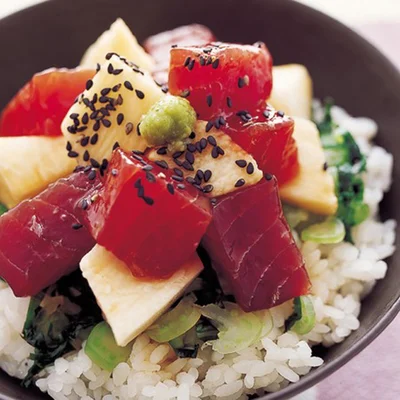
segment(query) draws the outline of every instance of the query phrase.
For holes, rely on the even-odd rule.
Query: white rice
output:
[[[150,399],[159,400],[176,399],[180,400],[209,399],[246,399],[248,395],[278,391],[323,363],[322,359],[312,355],[312,346],[319,344],[330,346],[341,342],[360,326],[358,318],[362,300],[372,289],[377,279],[384,278],[388,266],[384,260],[394,252],[396,221],[390,220],[383,223],[378,220],[379,203],[390,186],[393,158],[391,154],[371,142],[377,132],[376,122],[366,118],[352,118],[342,108],[334,107],[332,111],[334,120],[342,127],[352,133],[367,156],[367,172],[365,176],[365,200],[372,211],[372,216],[353,231],[355,244],[319,245],[315,243],[299,243],[313,286],[313,297],[317,323],[313,331],[302,337],[292,332],[284,333],[284,321],[293,312],[290,302],[275,308],[266,313],[266,322],[272,316],[274,327],[271,332],[254,345],[238,353],[227,355],[218,354],[209,347],[201,349],[196,359],[177,359],[168,345],[153,343],[144,333],[136,339],[128,362],[119,364],[112,373],[102,370],[91,362],[83,350],[58,360],[42,374],[36,385],[56,400],[96,400],[131,399],[146,400]],[[0,366],[8,373],[19,378],[24,377],[31,362],[27,360],[32,349],[20,336],[28,307],[29,299],[16,299],[6,285],[0,282]],[[321,118],[321,104],[315,102],[316,117]]]

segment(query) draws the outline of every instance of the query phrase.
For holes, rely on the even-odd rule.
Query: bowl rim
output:
[[[359,340],[347,351],[341,354],[327,365],[323,364],[320,367],[313,369],[312,373],[301,377],[298,382],[289,384],[286,388],[274,393],[268,393],[258,398],[262,400],[280,400],[289,399],[316,385],[338,370],[346,364],[375,340],[388,326],[400,312],[400,294],[387,311],[377,319],[375,325]],[[400,70],[374,45],[348,26],[334,18],[317,9],[295,0],[267,0],[271,3],[277,2],[290,4],[294,11],[299,10],[303,13],[308,14],[310,18],[317,19],[330,25],[330,29],[336,30],[338,34],[351,39],[354,44],[360,46],[364,52],[374,53],[375,57],[398,77],[400,83]],[[0,24],[9,19],[18,18],[28,14],[34,9],[38,9],[44,7],[57,7],[56,3],[69,0],[40,0],[40,3],[34,4],[6,15],[0,19]],[[18,398],[2,394],[0,389],[0,399],[9,400],[18,400]],[[256,2],[264,1],[266,0],[252,0]],[[88,3],[95,0],[84,0]],[[5,374],[5,372],[0,369],[0,373]]]

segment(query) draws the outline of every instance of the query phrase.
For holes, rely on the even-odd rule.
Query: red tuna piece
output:
[[[192,24],[179,27],[169,31],[165,31],[150,37],[144,42],[144,47],[149,54],[151,54],[156,62],[156,69],[154,72],[154,76],[157,82],[164,84],[168,82],[168,71],[170,60],[170,51],[172,47],[181,46],[191,46],[195,45],[199,46],[208,44],[216,40],[214,34],[205,26],[198,24]]]
[[[30,135],[61,136],[61,124],[66,114],[77,96],[84,91],[87,81],[94,76],[95,71],[87,69],[73,69],[73,70],[53,68],[34,75],[32,79],[21,89],[9,103],[3,111],[0,120],[0,136],[26,136]]]
[[[272,58],[264,44],[246,45],[219,43],[215,43],[202,47],[179,47],[171,49],[171,58],[169,74],[169,90],[171,94],[185,96],[189,100],[201,119],[208,120],[216,116],[224,115],[224,117],[245,109],[251,112],[264,104],[272,89]]]
[[[24,201],[16,207],[0,217],[0,276],[7,281],[17,297],[22,297],[35,295],[46,287],[54,283],[63,276],[72,272],[78,265],[83,256],[89,252],[95,243],[89,232],[81,223],[74,211],[77,203],[83,196],[87,196],[98,182],[97,180],[89,180],[86,172],[80,171],[65,179],[61,179],[33,199]]]
[[[274,177],[267,175],[268,180],[263,180],[260,184],[240,190],[219,198],[213,208],[213,220],[204,238],[203,243],[218,273],[228,282],[239,305],[246,311],[252,311],[271,308],[297,296],[307,294],[310,287],[310,282],[304,264],[302,256],[294,241],[289,227],[283,215],[277,187],[277,182]]]
[[[272,174],[276,176],[280,184],[292,178],[297,174],[299,166],[297,146],[292,136],[294,129],[294,121],[281,112],[277,112],[270,106],[265,106],[251,114],[246,110],[241,110],[227,119],[225,125],[220,125],[221,130],[228,134],[232,139],[255,158],[260,169],[267,173]]]
[[[110,162],[109,171],[105,179],[104,186],[99,190],[97,199],[89,208],[86,214],[91,231],[96,241],[128,265],[134,276],[150,278],[164,278],[173,274],[195,251],[211,220],[209,201],[196,189],[181,182],[182,178],[173,175],[166,162],[151,164],[135,153],[131,155],[119,149],[114,152]]]

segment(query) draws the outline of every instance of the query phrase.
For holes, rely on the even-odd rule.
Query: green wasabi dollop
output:
[[[195,111],[187,100],[183,98],[168,95],[154,104],[143,118],[140,124],[140,130],[141,134],[150,146],[159,146],[167,144],[173,144],[184,140],[189,137],[194,128],[196,122],[197,116]]]

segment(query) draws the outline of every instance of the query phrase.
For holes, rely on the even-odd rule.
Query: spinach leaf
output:
[[[92,327],[102,320],[101,312],[91,291],[86,281],[82,276],[79,270],[61,279],[55,284],[31,299],[23,331],[23,338],[36,349],[30,358],[35,361],[21,385],[27,387],[31,385],[35,376],[47,366],[52,364],[56,359],[80,347],[81,341],[85,339],[85,331]]]

